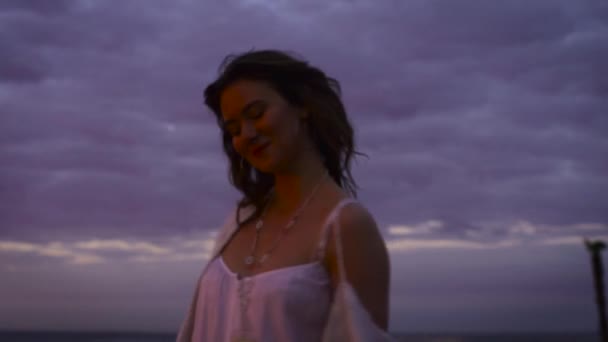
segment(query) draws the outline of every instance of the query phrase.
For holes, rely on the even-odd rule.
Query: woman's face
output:
[[[254,167],[263,173],[271,173],[288,165],[298,153],[301,148],[301,142],[306,135],[302,119],[306,116],[304,111],[291,105],[284,99],[265,82],[245,80],[239,80],[228,86],[222,93],[220,99],[220,106],[225,130],[231,135],[234,149]]]

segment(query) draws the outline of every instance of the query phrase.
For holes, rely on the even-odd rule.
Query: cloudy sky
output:
[[[608,239],[608,77],[608,2],[599,0],[499,0],[287,1],[270,0],[184,1],[5,1],[0,2],[0,298],[0,329],[47,329],[176,331],[184,315],[200,270],[209,257],[213,234],[239,198],[228,182],[218,128],[202,102],[202,89],[213,79],[223,56],[256,48],[276,48],[296,52],[342,82],[343,99],[355,127],[358,149],[369,155],[356,161],[353,172],[360,186],[360,199],[375,216],[391,254],[391,331],[555,331],[594,330],[597,322],[589,257],[581,238]]]

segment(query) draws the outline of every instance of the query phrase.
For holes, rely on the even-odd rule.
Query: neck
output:
[[[324,178],[327,171],[323,164],[318,159],[307,163],[302,163],[290,171],[283,172],[275,174],[275,191],[271,205],[274,210],[281,214],[291,214],[299,208],[308,198],[316,188],[318,193],[322,185],[329,177]]]

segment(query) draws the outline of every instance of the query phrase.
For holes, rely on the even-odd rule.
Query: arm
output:
[[[351,204],[342,208],[339,216],[336,220],[339,224],[339,231],[346,274],[347,279],[354,289],[361,302],[368,312],[375,323],[381,328],[386,331],[388,327],[390,268],[388,253],[385,244],[373,217],[361,204]],[[327,265],[331,275],[333,288],[337,286],[339,278],[339,269],[334,236],[330,233],[327,252]]]

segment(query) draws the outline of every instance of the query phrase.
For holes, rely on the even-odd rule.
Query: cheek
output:
[[[261,123],[256,124],[255,129],[256,134],[261,140],[266,141],[270,139],[271,142],[275,142],[277,132],[271,124],[267,122]],[[231,138],[231,142],[234,149],[240,156],[245,156],[247,152],[248,142],[248,138],[244,138],[240,136]]]
[[[237,153],[238,154],[242,156],[243,156],[245,147],[245,143],[244,143],[243,139],[237,138],[232,138],[231,141],[232,142],[232,146]]]
[[[301,138],[304,128],[301,123],[296,120],[292,120],[286,119],[281,122],[281,128],[279,134],[283,144],[286,147],[291,148],[298,144]]]
[[[231,137],[230,140],[231,145],[232,143],[232,147],[237,154],[242,155],[243,155],[243,150],[244,144],[240,141],[242,141],[242,139],[236,138]]]

